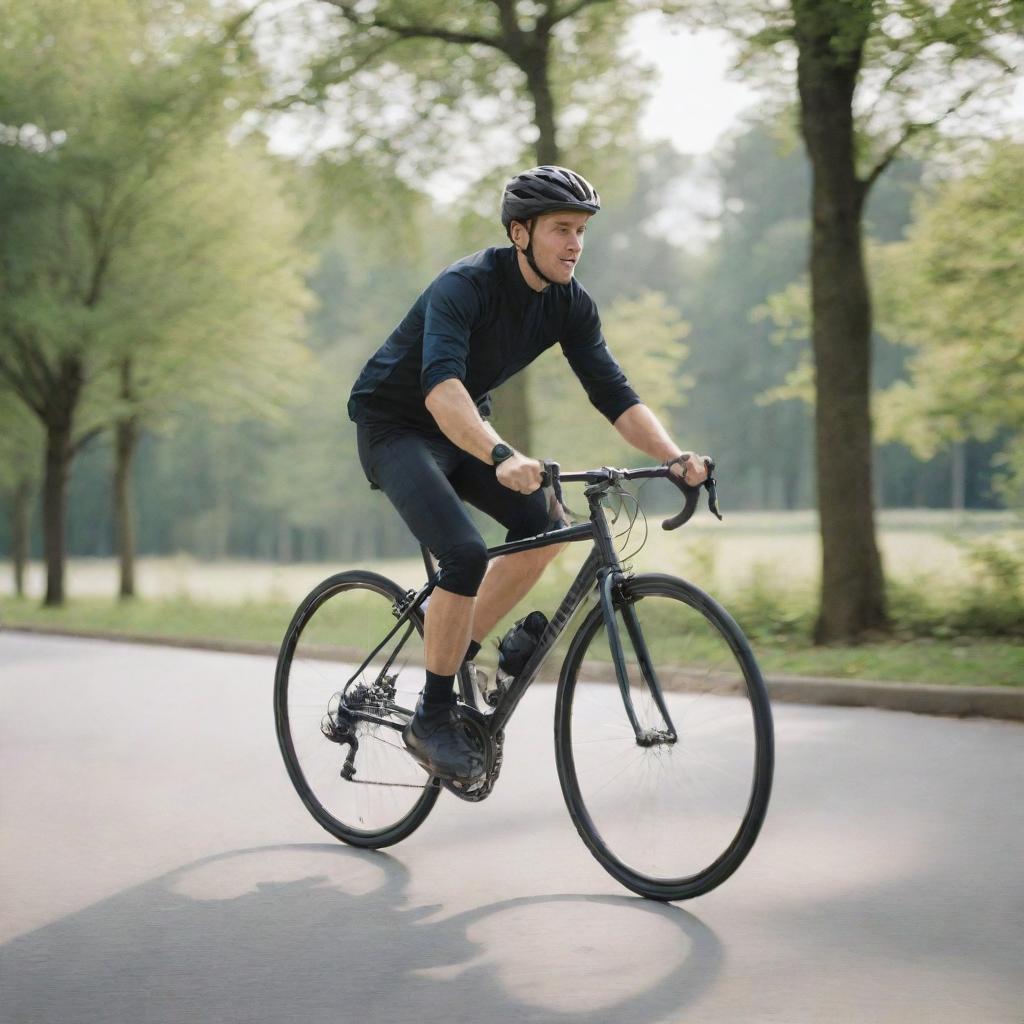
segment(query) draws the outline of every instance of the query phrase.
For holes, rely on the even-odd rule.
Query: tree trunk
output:
[[[887,626],[883,574],[875,536],[872,482],[872,446],[870,412],[871,307],[862,249],[862,212],[866,188],[856,175],[852,105],[871,8],[864,0],[853,6],[797,0],[798,83],[801,104],[802,130],[813,173],[812,209],[813,225],[810,262],[813,348],[816,368],[816,458],[823,557],[821,602],[815,633],[818,642],[854,641]],[[858,26],[864,30],[859,47],[850,35]],[[838,52],[839,39],[847,49]]]
[[[521,371],[504,383],[492,396],[492,418],[495,428],[504,440],[518,450],[533,457],[543,457],[532,450],[532,434],[531,407],[529,387],[530,371],[526,369]],[[556,454],[542,456],[558,458]]]
[[[123,599],[133,598],[136,594],[135,577],[136,536],[132,480],[134,460],[139,438],[138,421],[134,416],[116,421],[115,430],[114,511],[115,547],[119,561],[120,575],[119,597]]]
[[[794,451],[791,458],[784,460],[784,464],[780,471],[783,486],[782,507],[788,511],[792,511],[799,508],[802,461]]]
[[[20,478],[16,484],[12,496],[11,519],[11,552],[15,594],[20,598],[25,595],[25,575],[29,552],[31,512],[31,501],[33,488],[31,479],[26,476]]]
[[[924,508],[927,504],[928,467],[924,465],[916,467],[914,480],[912,504],[912,508]]]
[[[276,545],[277,555],[277,561],[284,564],[289,564],[293,561],[292,540],[292,531],[289,521],[282,515],[279,520],[277,530],[277,541]]]
[[[66,514],[68,483],[72,457],[72,424],[70,416],[53,418],[46,426],[46,447],[44,461],[43,504],[43,534],[47,579],[44,606],[59,606],[64,603],[65,595],[64,581],[66,557]]]
[[[119,560],[120,578],[119,595],[121,599],[129,599],[135,596],[135,564],[136,538],[132,483],[133,464],[139,437],[138,417],[130,414],[118,418],[115,425],[114,515],[115,548]],[[120,364],[120,397],[126,409],[130,409],[134,396],[132,384],[132,360],[127,356]]]
[[[966,443],[961,441],[953,443],[951,451],[951,506],[954,511],[963,512],[966,506]]]
[[[549,49],[548,36],[544,33],[538,37],[520,65],[526,76],[528,89],[534,106],[534,122],[538,132],[535,148],[538,165],[549,164],[556,165],[560,163],[555,120],[555,106],[550,86],[549,71]]]

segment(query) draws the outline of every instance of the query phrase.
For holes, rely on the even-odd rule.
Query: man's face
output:
[[[556,211],[540,215],[534,220],[532,233],[528,235],[525,228],[513,236],[523,250],[531,239],[535,261],[545,276],[558,283],[568,283],[572,278],[583,248],[586,224],[592,214],[572,211]]]

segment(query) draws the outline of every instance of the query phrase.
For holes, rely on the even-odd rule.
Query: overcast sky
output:
[[[648,139],[668,138],[683,153],[703,154],[711,151],[724,132],[734,124],[741,113],[756,102],[757,92],[728,73],[735,54],[735,45],[722,33],[709,31],[689,32],[670,25],[656,12],[636,19],[627,44],[627,52],[637,53],[657,68],[658,78],[641,122],[641,130]]]
[[[655,12],[636,18],[626,49],[641,55],[656,66],[658,76],[641,123],[641,131],[650,139],[669,138],[682,153],[708,154],[744,111],[757,103],[759,93],[729,71],[736,54],[736,46],[725,33],[710,31],[693,32],[684,30]],[[1010,135],[1019,138],[1024,134],[1024,77],[1018,76],[1014,94],[1003,98],[988,127],[994,137]],[[1019,41],[1005,40],[1003,55],[1020,65],[1024,58],[1024,48]],[[933,116],[942,110],[929,110],[926,101],[923,114]]]

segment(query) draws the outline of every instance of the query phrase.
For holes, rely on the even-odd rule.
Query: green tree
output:
[[[682,437],[693,437],[685,443],[716,455],[732,506],[765,507],[792,505],[808,499],[807,420],[805,409],[791,405],[767,408],[757,403],[760,393],[779,384],[798,359],[798,349],[773,346],[770,327],[751,316],[767,297],[801,274],[806,233],[806,168],[786,120],[765,114],[751,118],[715,155],[715,183],[720,199],[716,238],[709,245],[684,303],[692,325],[690,370],[699,382],[688,406]]]
[[[822,594],[815,634],[820,641],[853,640],[887,625],[883,576],[875,535],[872,495],[872,441],[869,401],[871,373],[871,305],[863,252],[863,213],[871,188],[910,141],[924,139],[941,121],[976,106],[1014,66],[1000,48],[1024,26],[1024,8],[1010,0],[995,3],[958,0],[939,8],[923,0],[792,0],[787,4],[741,2],[715,5],[712,13],[780,65],[795,56],[801,133],[812,170],[810,274],[815,387],[816,476],[823,551]]]
[[[255,504],[273,525],[275,555],[283,562],[311,549],[345,559],[381,555],[393,532],[389,506],[371,493],[359,467],[353,426],[347,416],[346,399],[360,368],[403,316],[427,279],[445,263],[451,230],[419,196],[404,193],[399,183],[391,181],[392,190],[377,179],[381,203],[350,202],[339,209],[322,208],[318,265],[309,283],[317,298],[317,307],[309,319],[310,344],[315,353],[316,369],[307,396],[293,405],[263,446],[264,484]],[[336,183],[342,176],[351,183],[352,166],[330,169],[326,181]]]
[[[199,406],[209,407],[217,420],[281,417],[311,368],[311,356],[303,344],[303,312],[311,302],[301,274],[309,259],[297,243],[302,222],[280,193],[279,184],[265,157],[249,146],[233,146],[215,133],[201,152],[189,152],[187,161],[170,158],[159,173],[170,186],[126,246],[107,301],[116,312],[117,332],[106,336],[116,368],[110,406],[114,411],[114,516],[122,598],[134,595],[135,528],[131,473],[139,440],[145,428],[158,429],[181,413],[182,400],[187,398],[189,415]]]
[[[1020,287],[1020,269],[1024,251],[1024,145],[1007,143],[995,146],[983,167],[947,184],[922,212],[905,242],[890,245],[877,253],[880,316],[888,332],[911,347],[909,380],[898,382],[880,396],[879,415],[882,437],[904,441],[923,459],[970,438],[989,440],[1002,434],[1010,435],[1003,458],[1017,469],[1018,487],[1024,465],[1024,295]]]
[[[198,371],[209,373],[213,361],[199,362],[196,351],[217,353],[233,370],[223,389],[229,395],[257,360],[239,357],[237,339],[263,313],[260,331],[270,338],[281,335],[281,322],[268,317],[270,298],[255,302],[265,284],[252,274],[272,272],[295,251],[274,252],[276,203],[268,193],[263,225],[249,224],[253,189],[242,158],[232,159],[225,138],[225,113],[245,77],[236,37],[245,15],[223,25],[210,7],[141,1],[126,6],[98,0],[74,10],[48,1],[25,8],[3,7],[10,59],[0,71],[0,123],[5,126],[0,181],[0,376],[45,425],[44,542],[47,565],[46,604],[63,602],[67,484],[72,458],[113,419],[117,420],[119,517],[123,551],[132,549],[127,496],[131,457],[147,401],[171,387],[195,387]],[[220,222],[220,238],[206,221],[217,195],[235,215],[234,227]],[[292,316],[293,289],[275,315]],[[284,278],[279,271],[264,293],[271,297]],[[147,362],[163,346],[168,354],[154,363]],[[268,231],[267,244],[259,247],[259,231]],[[231,175],[239,176],[237,192],[231,191]],[[122,584],[131,590],[130,565]],[[232,241],[234,262],[226,260]]]
[[[216,353],[197,351],[184,368],[195,370],[196,387],[185,404],[171,396],[156,404],[139,446],[135,491],[139,550],[148,554],[186,551],[203,558],[254,557],[287,561],[315,558],[358,560],[377,554],[402,552],[404,525],[362,478],[355,452],[355,431],[346,414],[346,396],[358,369],[402,316],[430,276],[461,251],[452,224],[416,194],[398,203],[390,183],[357,175],[352,165],[290,169],[283,179],[289,202],[301,205],[306,223],[304,244],[317,257],[306,282],[316,301],[301,322],[308,365],[301,390],[281,405],[287,387],[275,390],[275,416],[269,417],[265,390],[247,384],[248,360],[259,360],[263,325],[253,326],[251,351],[240,346],[229,382],[205,368]],[[69,539],[77,553],[109,554],[110,513],[101,496],[113,469],[113,450],[90,451],[76,464]],[[252,230],[276,237],[262,218],[261,203],[273,207],[269,193],[249,202]],[[279,250],[281,269],[302,269],[309,260]],[[286,374],[293,361],[282,356],[270,362],[270,371]],[[375,188],[338,208],[336,198],[364,187]],[[243,187],[232,174],[224,174],[222,188]],[[254,285],[274,283],[274,275],[255,274]],[[247,285],[232,283],[229,289],[245,296]],[[214,205],[222,198],[215,187],[209,201]],[[197,336],[196,350],[206,343]]]

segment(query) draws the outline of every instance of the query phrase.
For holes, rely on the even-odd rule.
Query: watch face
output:
[[[514,453],[510,447],[504,444],[498,443],[492,450],[491,456],[492,462],[496,465],[512,457]]]

